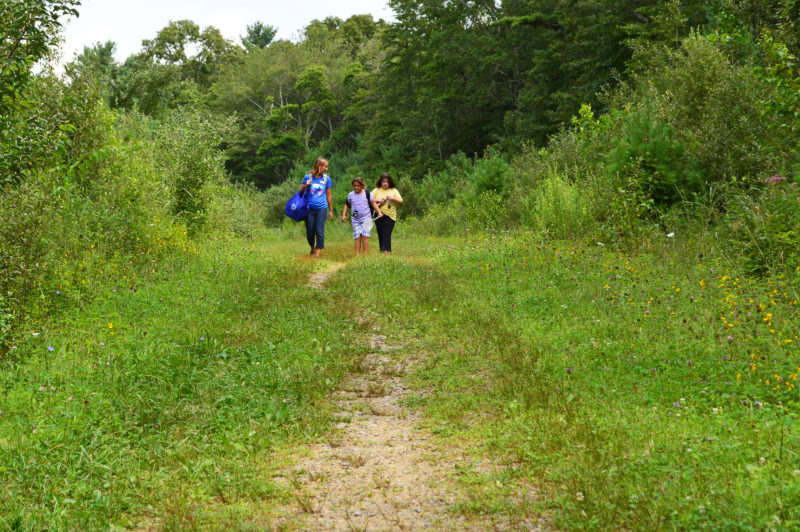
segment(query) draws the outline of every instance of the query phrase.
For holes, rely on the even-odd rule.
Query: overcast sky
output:
[[[333,16],[345,19],[354,14],[370,14],[376,19],[395,20],[386,0],[165,0],[83,0],[79,9],[80,17],[65,22],[63,54],[62,62],[71,60],[75,52],[81,52],[84,46],[91,46],[98,42],[114,41],[117,45],[116,58],[121,61],[140,50],[142,39],[152,39],[158,31],[171,21],[186,19],[192,20],[202,28],[213,26],[219,29],[225,37],[239,43],[239,37],[245,34],[247,25],[259,21],[278,28],[277,38],[295,40],[299,31],[313,20]]]

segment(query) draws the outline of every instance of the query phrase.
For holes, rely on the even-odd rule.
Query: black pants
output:
[[[375,226],[377,230],[379,242],[380,250],[391,252],[391,235],[396,222],[387,216],[383,216],[375,220]]]

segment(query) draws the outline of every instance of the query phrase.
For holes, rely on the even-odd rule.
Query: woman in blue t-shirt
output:
[[[326,211],[328,220],[333,220],[332,192],[331,194],[332,180],[324,173],[328,168],[328,161],[321,157],[316,159],[312,171],[303,177],[300,192],[308,188],[309,208],[308,215],[305,220],[307,239],[311,249],[310,254],[319,258],[324,247],[324,235]]]

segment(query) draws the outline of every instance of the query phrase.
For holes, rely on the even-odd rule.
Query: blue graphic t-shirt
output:
[[[321,178],[313,177],[309,174],[306,174],[300,183],[304,184],[310,177],[312,181],[311,184],[308,188],[308,197],[309,203],[308,205],[310,209],[326,209],[328,206],[325,190],[332,188],[332,181],[325,173]]]

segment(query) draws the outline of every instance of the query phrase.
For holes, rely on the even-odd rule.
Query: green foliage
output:
[[[246,50],[250,51],[254,48],[266,48],[272,41],[277,33],[278,29],[272,26],[266,25],[259,21],[247,26],[245,36],[241,37],[241,41]]]
[[[685,147],[677,141],[674,131],[668,124],[655,120],[647,113],[635,113],[625,117],[623,124],[623,135],[606,157],[605,172],[610,185],[616,188],[619,194],[630,196],[623,201],[640,202],[642,215],[656,209],[667,207],[693,192],[697,192],[699,188],[698,176],[687,157]]]
[[[775,175],[767,184],[764,190],[757,195],[748,195],[740,194],[734,197],[725,223],[730,232],[728,236],[734,253],[740,254],[747,271],[752,274],[763,275],[769,272],[791,272],[796,266],[800,266],[800,197],[796,183],[790,183],[784,177]]]
[[[170,117],[157,127],[155,134],[156,144],[163,155],[160,165],[161,172],[169,179],[171,191],[170,206],[171,213],[179,218],[193,231],[200,229],[204,223],[206,212],[210,198],[207,185],[221,183],[225,178],[222,156],[216,150],[224,130],[230,125],[223,123],[214,123],[195,113],[181,111],[173,113]]]
[[[268,226],[273,227],[277,227],[283,224],[285,217],[284,210],[287,202],[299,188],[300,178],[296,178],[290,177],[280,184],[272,186],[265,191],[263,200],[265,211],[264,223]]]
[[[774,145],[782,147],[783,162],[785,166],[800,164],[800,65],[796,56],[789,52],[788,47],[767,34],[762,37],[761,42],[764,52],[763,65],[755,68],[756,75],[768,83],[774,90],[770,97],[759,102],[763,116],[773,137]],[[789,167],[781,170],[788,171]]]
[[[637,89],[632,93],[622,93],[613,101],[620,109],[634,101],[643,110],[655,113],[654,118],[671,126],[679,142],[685,145],[695,162],[704,186],[708,187],[729,182],[737,178],[751,178],[780,165],[780,151],[762,109],[761,102],[771,99],[774,90],[757,77],[749,66],[736,64],[726,57],[719,45],[712,40],[695,33],[685,40],[678,50],[667,52],[667,64],[641,75],[637,80]]]
[[[518,225],[520,213],[509,208],[507,200],[493,191],[486,191],[479,194],[456,199],[449,203],[434,205],[429,208],[423,216],[410,222],[414,233],[442,236],[449,236],[470,233],[476,234],[505,229]]]
[[[3,29],[3,35],[0,41],[0,117],[6,115],[15,104],[30,77],[30,70],[34,63],[45,56],[49,48],[56,40],[61,18],[70,15],[77,16],[76,6],[80,5],[80,0],[9,0],[0,4],[0,25]]]
[[[560,175],[555,169],[551,169],[551,175],[538,184],[534,191],[525,198],[522,203],[522,221],[526,226],[531,227],[557,238],[578,238],[591,234],[597,222],[592,213],[590,199],[587,195],[587,191]]]
[[[208,87],[223,66],[237,60],[241,49],[224,38],[219,30],[211,26],[201,30],[199,26],[190,20],[180,20],[171,22],[159,31],[154,39],[144,40],[141,56],[144,60],[159,64],[175,65],[180,68],[183,80],[190,80],[203,87]]]

